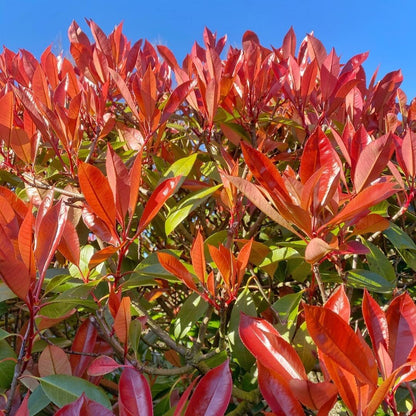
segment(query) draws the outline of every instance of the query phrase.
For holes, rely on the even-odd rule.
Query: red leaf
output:
[[[392,300],[386,312],[386,317],[390,336],[388,348],[389,354],[393,362],[393,371],[406,362],[409,355],[416,343],[416,307],[409,295],[406,293]]]
[[[289,56],[295,56],[296,48],[296,36],[292,26],[286,34],[283,41],[282,48],[283,56],[286,60]]]
[[[372,207],[380,202],[385,200],[398,191],[394,183],[390,181],[377,183],[366,188],[356,195],[341,211],[326,224],[327,227],[349,221],[355,222],[367,213],[368,208]]]
[[[143,76],[140,90],[142,102],[141,109],[150,126],[156,109],[157,97],[157,93],[156,78],[153,70],[150,64],[147,68]]]
[[[220,273],[224,281],[229,288],[234,284],[231,280],[233,270],[233,264],[232,253],[221,244],[218,250],[215,246],[208,245],[209,252],[211,257]]]
[[[232,184],[236,186],[239,191],[243,193],[252,204],[253,204],[265,214],[274,221],[299,237],[302,238],[301,236],[285,218],[279,214],[279,212],[271,205],[269,203],[256,185],[244,179],[243,178],[225,175],[225,176]]]
[[[285,202],[291,203],[292,201],[288,193],[282,177],[280,173],[267,156],[255,149],[242,142],[241,145],[246,163],[256,179],[271,195],[277,193],[281,199]]]
[[[108,356],[100,356],[93,361],[90,365],[87,371],[90,376],[101,376],[112,372],[120,368],[126,366],[116,362],[115,360]]]
[[[354,186],[357,193],[369,185],[373,181],[378,178],[389,162],[394,149],[392,137],[389,133],[389,135],[385,135],[377,139],[370,143],[363,149],[358,158],[354,173]]]
[[[114,321],[113,327],[116,334],[122,344],[127,344],[128,340],[129,329],[131,321],[131,315],[130,306],[131,304],[130,297],[127,296],[122,298],[121,302]]]
[[[28,210],[27,209],[27,214],[22,223],[19,230],[18,239],[19,250],[21,258],[23,262],[28,270],[31,280],[35,280],[36,276],[36,270],[34,254],[33,239],[33,232],[34,224],[35,220],[31,208],[31,203]]]
[[[94,253],[90,259],[88,264],[88,268],[91,269],[95,267],[105,261],[119,250],[120,250],[121,246],[113,247],[115,246],[108,246]]]
[[[0,247],[0,276],[4,282],[20,299],[25,300],[30,287],[31,279],[28,269],[23,262],[15,258],[15,254],[12,248],[3,243]]]
[[[167,121],[172,114],[176,111],[181,103],[185,100],[188,95],[195,87],[195,81],[188,80],[184,82],[177,86],[168,99],[163,109],[163,112],[160,121],[160,125]]]
[[[47,81],[43,70],[41,66],[38,64],[33,75],[32,82],[32,88],[35,98],[41,102],[44,106],[48,108],[52,108],[51,104],[51,100],[50,93]]]
[[[320,68],[327,56],[327,54],[325,48],[320,40],[319,40],[312,34],[308,34],[307,37],[307,47],[311,60],[316,59],[317,63]]]
[[[318,350],[320,361],[321,359],[321,364],[329,374],[330,380],[336,385],[338,392],[346,406],[351,410],[352,414],[357,414],[357,410],[360,401],[359,396],[360,393],[357,384],[357,380],[355,376],[341,367],[333,360],[330,357]]]
[[[0,99],[0,135],[1,139],[5,142],[6,146],[10,147],[11,136],[13,127],[14,111],[14,96],[12,90],[3,95]]]
[[[331,143],[320,127],[318,127],[307,140],[303,151],[299,171],[300,178],[302,183],[305,184],[312,175],[320,168],[327,165],[331,172],[338,172],[341,164]]]
[[[345,291],[344,285],[341,285],[336,289],[327,301],[324,306],[326,308],[331,310],[336,313],[347,323],[349,323],[350,315],[351,312],[350,303]]]
[[[182,416],[186,403],[191,393],[194,386],[199,379],[197,376],[187,388],[182,395],[176,406],[173,416]]]
[[[392,373],[392,361],[388,353],[389,349],[389,330],[386,316],[381,308],[369,294],[365,289],[362,304],[362,312],[372,343],[373,349],[376,353],[377,362],[384,379]]]
[[[140,118],[137,110],[135,101],[134,101],[129,89],[126,84],[122,77],[116,72],[113,70],[109,68],[109,72],[111,76],[115,82],[122,96],[137,120],[140,120]]]
[[[293,395],[307,407],[311,409],[318,410],[329,403],[333,403],[330,408],[334,405],[337,398],[338,391],[336,386],[332,383],[326,381],[322,382],[314,383],[308,380],[303,380],[293,379],[288,382]]]
[[[64,406],[55,413],[55,416],[94,416],[98,415],[103,416],[114,416],[113,412],[101,404],[90,399],[86,397],[85,393],[81,393],[83,394],[75,401],[71,403]]]
[[[57,374],[72,375],[71,366],[67,355],[60,347],[53,345],[47,345],[40,355],[38,362],[38,369],[40,377],[45,377],[50,375]]]
[[[87,163],[80,161],[79,160],[78,171],[79,184],[87,202],[93,213],[99,217],[107,226],[112,233],[114,232],[116,217],[116,208],[114,202],[114,197],[111,188],[107,179],[98,168]]]
[[[14,127],[11,131],[10,140],[10,145],[12,149],[15,153],[17,157],[25,163],[29,165],[31,164],[33,159],[32,156],[32,143],[25,130],[18,127]]]
[[[119,382],[119,395],[118,399],[119,409],[119,416],[153,416],[152,397],[149,385],[145,377],[136,370],[132,368],[125,368],[122,373]]]
[[[303,364],[293,347],[285,340],[280,335],[272,325],[263,319],[254,318],[244,314],[241,314],[239,329],[239,333],[242,341],[247,348],[255,357],[262,364],[287,380],[292,379],[306,379],[307,377]]]
[[[99,238],[103,241],[110,244],[115,245],[119,242],[117,234],[115,234],[114,229],[112,230],[109,229],[106,223],[93,213],[90,210],[88,206],[84,206],[82,210],[82,217],[83,221],[88,228]]]
[[[153,192],[148,201],[146,205],[140,220],[138,228],[141,233],[146,227],[157,214],[168,198],[175,192],[176,188],[180,181],[182,177],[178,176],[179,177],[171,178],[167,179],[160,183]]]
[[[142,153],[143,152],[139,151],[136,156],[133,165],[130,170],[129,175],[130,190],[129,191],[129,203],[128,208],[129,216],[132,217],[135,211],[137,203],[139,192],[140,187],[142,179]]]
[[[13,209],[16,213],[22,220],[25,218],[28,208],[26,204],[13,192],[7,188],[3,186],[0,186],[0,195],[7,199],[7,200],[12,207]]]
[[[130,189],[129,178],[129,173],[121,158],[115,153],[112,147],[108,144],[107,148],[106,169],[108,180],[110,187],[114,196],[118,221],[123,225],[124,223],[125,216],[127,212],[129,204]]]
[[[204,245],[203,238],[199,230],[198,231],[197,237],[196,237],[192,246],[191,253],[192,264],[196,274],[200,282],[204,285],[206,278],[206,266],[204,250]]]
[[[16,416],[30,416],[29,408],[28,405],[28,401],[31,393],[27,392],[15,415]]]
[[[302,100],[303,105],[306,105],[309,99],[309,97],[316,85],[318,68],[316,61],[315,60],[308,64],[302,76],[301,81],[301,86],[300,93]]]
[[[401,167],[407,176],[414,178],[416,175],[416,133],[408,129],[401,143],[396,143],[396,151],[397,159]]]
[[[72,346],[72,351],[81,353],[85,353],[89,354],[93,353],[96,344],[97,338],[97,331],[91,321],[87,319],[82,324],[78,329],[73,341]],[[77,354],[72,354],[70,357],[70,361],[72,369],[72,374],[78,377],[82,377],[89,366],[90,362],[92,361],[92,357],[87,355]]]
[[[43,277],[47,270],[51,261],[54,256],[62,237],[67,219],[68,208],[61,199],[56,205],[49,208],[40,221],[36,221],[35,247],[34,252],[36,261],[40,276]]]
[[[193,280],[193,276],[177,258],[170,254],[162,252],[158,252],[157,255],[160,263],[167,271],[181,280],[185,283],[187,287],[197,292],[198,290]]]
[[[332,49],[329,55],[325,59],[322,64],[320,73],[322,100],[326,101],[332,96],[337,85],[338,77],[340,70],[340,62],[339,58],[335,53],[334,49]]]
[[[238,271],[238,285],[240,285],[243,277],[245,273],[245,270],[249,261],[251,255],[253,244],[253,239],[251,239],[242,247],[237,257]]]
[[[63,234],[60,242],[58,246],[58,249],[65,258],[72,263],[79,266],[80,258],[80,245],[77,231],[74,225],[67,219],[65,226]]]
[[[96,46],[99,50],[103,52],[109,60],[112,60],[112,51],[111,44],[108,38],[102,30],[95,22],[91,20],[87,20],[87,24],[88,24],[91,30],[93,36],[96,42]]]
[[[304,416],[304,412],[302,407],[299,402],[295,397],[288,383],[290,379],[288,379],[283,376],[264,364],[258,361],[258,380],[261,393],[272,410],[276,415],[283,416]]]
[[[343,319],[334,312],[327,308],[311,306],[305,304],[304,306],[307,328],[311,336],[318,348],[338,365],[351,373],[363,384],[367,384],[371,387],[376,386],[378,377],[376,362],[372,353],[369,347],[359,339],[357,335]]]
[[[231,397],[232,387],[233,384],[231,374],[229,367],[229,360],[227,359],[224,363],[212,369],[205,374],[199,382],[190,400],[184,416],[193,416],[197,415],[210,416],[217,416],[225,414],[227,408]]]

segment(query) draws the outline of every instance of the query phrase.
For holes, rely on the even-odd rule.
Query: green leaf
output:
[[[390,227],[382,233],[387,237],[397,250],[401,250],[405,249],[414,250],[416,251],[416,244],[405,231],[396,225],[391,223]]]
[[[8,389],[10,387],[13,377],[15,367],[16,363],[16,355],[14,351],[6,341],[3,338],[0,342],[0,388]]]
[[[348,271],[347,280],[348,278],[348,284],[353,287],[362,289],[366,288],[367,290],[379,293],[389,293],[393,290],[395,286],[390,282],[380,275],[371,271],[365,270],[356,269],[354,270]]]
[[[135,319],[131,321],[129,329],[129,344],[130,346],[133,350],[136,355],[138,354],[139,347],[141,334],[142,330],[142,326],[140,320],[136,319]]]
[[[207,311],[208,305],[198,294],[192,293],[186,300],[180,310],[175,321],[173,330],[174,336],[177,340],[184,338],[194,325]]]
[[[78,399],[82,393],[85,393],[87,397],[101,404],[111,410],[111,404],[106,394],[102,389],[87,381],[78,377],[63,375],[51,375],[39,379],[43,390],[46,396],[55,404],[59,407],[62,407]]]
[[[11,291],[7,285],[3,283],[0,283],[0,302],[6,301],[7,300],[12,299],[18,297],[13,293],[15,292]]]
[[[297,320],[298,310],[299,304],[302,298],[303,291],[300,292],[286,295],[278,299],[273,305],[273,307],[278,314],[282,322],[282,325],[278,325],[283,328],[277,328],[280,334],[282,335],[288,330],[292,333],[295,330],[295,326],[293,325]],[[292,329],[293,331],[290,331]]]
[[[52,402],[49,399],[45,394],[41,386],[39,385],[31,394],[28,401],[29,413],[30,416],[33,416],[37,414]]]
[[[165,224],[165,231],[167,236],[174,231],[177,226],[185,220],[190,213],[207,200],[209,196],[222,186],[222,184],[216,186],[204,189],[194,192],[187,197],[183,200],[176,206],[172,208],[171,212],[166,219]]]
[[[163,176],[164,179],[173,177],[182,176],[184,180],[190,173],[199,154],[195,153],[188,156],[180,159],[174,162],[165,173]]]
[[[383,277],[390,282],[395,282],[396,278],[395,271],[391,263],[379,247],[369,242],[362,238],[362,243],[370,250],[370,254],[366,254],[367,261],[370,271],[377,273]]]
[[[229,340],[231,353],[234,360],[243,368],[249,372],[255,361],[254,357],[243,344],[239,335],[238,328],[240,320],[240,315],[242,312],[251,316],[257,316],[257,310],[253,298],[247,287],[240,293],[233,307],[228,328],[228,332],[227,336]]]

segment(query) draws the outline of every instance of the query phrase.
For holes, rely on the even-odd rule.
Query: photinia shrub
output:
[[[416,156],[416,99],[409,101],[400,87],[403,78],[400,71],[368,79],[363,66],[368,54],[359,54],[342,64],[334,49],[330,53],[314,35],[307,35],[299,44],[291,28],[280,47],[265,48],[253,31],[244,33],[241,48],[226,48],[226,39],[204,29],[202,46],[197,42],[181,64],[166,47],[140,40],[131,44],[118,24],[109,36],[92,20],[86,20],[92,35],[88,36],[74,21],[69,28],[70,50],[57,56],[48,47],[39,59],[24,49],[16,53],[4,47],[0,60],[0,408],[3,415],[152,415],[181,416],[345,414],[358,415],[416,415],[415,387],[416,369],[416,236],[415,232]]]

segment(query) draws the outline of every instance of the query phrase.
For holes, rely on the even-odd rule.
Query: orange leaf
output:
[[[163,268],[167,270],[167,271],[181,280],[185,283],[187,287],[197,292],[198,290],[193,280],[193,276],[177,258],[170,254],[162,252],[158,252],[157,255],[159,261]]]
[[[138,230],[143,231],[146,227],[157,214],[166,201],[174,192],[182,177],[178,176],[179,177],[171,178],[167,179],[160,183],[153,192],[146,205],[140,220]]]
[[[130,297],[124,297],[122,299],[114,321],[114,330],[121,343],[125,344],[128,340],[129,329],[131,321],[131,315],[130,306],[131,304]]]
[[[50,375],[57,374],[72,375],[71,366],[67,354],[60,348],[54,345],[47,345],[40,355],[38,362],[38,369],[40,377],[45,377]]]
[[[196,239],[195,239],[191,250],[191,254],[192,264],[194,268],[196,274],[201,283],[203,284],[205,283],[206,267],[203,238],[199,230],[198,229],[198,233]]]
[[[116,208],[114,202],[114,197],[107,179],[98,168],[87,163],[79,161],[78,170],[79,184],[87,202],[93,213],[99,217],[107,226],[109,230],[113,231],[115,227],[116,215]]]

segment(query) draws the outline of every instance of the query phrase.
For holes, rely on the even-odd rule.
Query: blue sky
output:
[[[401,69],[405,78],[402,87],[409,100],[416,96],[416,55],[415,51],[416,29],[416,2],[412,0],[347,1],[265,0],[238,0],[172,1],[158,0],[154,1],[130,0],[76,0],[58,1],[40,0],[12,1],[0,0],[0,43],[15,51],[21,48],[27,49],[38,57],[47,46],[52,44],[55,52],[62,48],[68,53],[67,29],[73,19],[89,34],[84,18],[91,18],[108,34],[119,22],[124,21],[124,33],[132,42],[144,37],[154,43],[161,43],[169,47],[180,61],[190,50],[195,39],[201,43],[203,27],[207,27],[221,35],[228,34],[228,45],[241,46],[241,35],[248,29],[257,33],[263,45],[279,47],[287,30],[293,25],[299,43],[304,36],[312,31],[324,44],[328,51],[334,46],[343,63],[357,53],[369,51],[370,55],[365,65],[368,79],[379,66],[378,80],[392,70]]]

